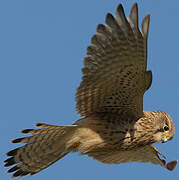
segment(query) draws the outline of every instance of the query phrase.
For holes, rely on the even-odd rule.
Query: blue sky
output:
[[[3,155],[8,151],[16,147],[8,141],[17,137],[22,137],[19,130],[26,128],[33,128],[35,122],[44,122],[54,124],[70,124],[80,118],[75,109],[75,91],[81,80],[81,75],[82,61],[86,53],[86,48],[90,43],[91,36],[95,33],[97,24],[104,23],[104,19],[107,12],[114,13],[118,4],[122,2],[127,16],[132,5],[136,1],[130,0],[92,0],[88,1],[80,0],[76,1],[62,0],[33,0],[29,1],[19,0],[0,0],[0,82],[1,86],[0,91],[1,96],[0,105],[1,112],[0,117],[1,122],[0,133],[1,140],[0,157],[1,163],[6,157]],[[162,110],[167,112],[174,118],[176,129],[175,139],[167,143],[157,145],[162,152],[167,155],[168,160],[179,159],[178,149],[179,145],[177,139],[179,139],[178,129],[179,125],[179,68],[179,38],[178,34],[179,30],[179,1],[175,0],[171,1],[156,0],[144,1],[138,1],[140,22],[147,12],[151,14],[151,19],[149,35],[148,68],[153,71],[153,83],[151,89],[145,94],[144,101],[144,110]],[[116,165],[105,165],[85,156],[80,156],[76,153],[69,155],[57,162],[47,169],[33,176],[33,180],[64,179],[62,180],[79,179],[83,179],[87,180],[96,179],[101,179],[105,180],[114,179],[123,179],[127,180],[132,179],[177,179],[179,176],[179,166],[172,173],[160,167],[151,164],[135,163],[131,163]],[[0,179],[7,180],[10,176],[4,172],[8,169],[0,166]],[[29,179],[28,176],[23,179]]]

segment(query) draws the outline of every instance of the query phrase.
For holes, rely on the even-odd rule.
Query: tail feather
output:
[[[9,151],[6,155],[11,157],[5,160],[5,167],[11,166],[12,165],[16,165],[7,171],[9,173],[14,172],[13,177],[19,177],[27,175],[31,175],[35,174],[40,171],[49,166],[69,153],[71,150],[68,143],[70,140],[77,126],[58,126],[45,124],[41,123],[37,123],[36,126],[40,127],[42,129],[25,129],[20,132],[25,133],[33,134],[32,136],[21,138],[19,138],[12,140],[12,143],[26,143],[24,146],[16,148],[16,149]]]
[[[42,129],[25,129],[21,130],[21,133],[28,134],[38,134],[42,131],[44,130]]]
[[[42,128],[56,127],[65,127],[67,126],[62,126],[52,125],[44,123],[36,123],[35,126]]]

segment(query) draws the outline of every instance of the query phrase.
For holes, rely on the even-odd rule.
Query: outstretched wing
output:
[[[109,152],[97,152],[88,154],[88,156],[92,157],[98,161],[103,163],[110,164],[117,164],[127,162],[149,162],[155,164],[157,164],[171,171],[175,169],[177,162],[176,160],[166,163],[165,157],[153,144],[151,145],[147,145],[134,150],[122,151],[113,151],[113,153]],[[165,159],[160,158],[159,155],[164,158]]]
[[[82,70],[83,74],[82,81],[76,92],[76,100],[77,102],[76,107],[79,114],[83,116],[87,116],[92,113],[100,112],[119,113],[117,114],[129,113],[136,117],[142,116],[143,112],[143,96],[146,90],[150,87],[152,80],[152,75],[151,71],[146,71],[147,61],[147,42],[150,16],[148,15],[143,19],[141,31],[138,27],[138,8],[136,2],[131,9],[130,16],[126,19],[123,8],[121,4],[117,8],[115,17],[108,13],[106,17],[106,25],[100,24],[98,25],[96,34],[91,38],[91,44],[87,49],[87,55],[84,59],[84,67]]]
[[[166,168],[171,171],[175,169],[177,162],[176,160],[166,163],[165,156],[153,145],[147,145],[145,146],[144,146],[134,150],[124,151],[113,151],[113,153],[109,152],[99,152],[88,154],[88,156],[90,156],[97,160],[97,161],[108,164],[117,164],[127,162],[149,162],[155,164],[157,164]],[[163,157],[165,159],[161,159],[159,156],[159,155]]]

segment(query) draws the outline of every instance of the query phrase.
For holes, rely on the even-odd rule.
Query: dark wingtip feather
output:
[[[30,133],[35,129],[24,129],[20,131],[22,132],[20,133],[25,133],[26,134]]]
[[[22,171],[24,170],[20,169],[20,166],[19,168],[17,164],[16,166],[13,167],[7,171],[7,173],[11,173],[14,172],[14,173],[11,177],[13,178],[18,177],[22,177],[31,173],[28,171]],[[15,171],[16,171],[16,172],[15,173]]]
[[[115,21],[115,20],[114,16],[110,13],[107,13],[105,21],[105,23],[111,27],[111,25],[114,23],[111,23]]]
[[[104,31],[106,27],[105,26],[104,24],[98,24],[97,28],[97,32],[101,32],[102,29],[102,33]]]
[[[42,128],[56,127],[56,125],[52,125],[44,123],[36,123],[35,126]]]
[[[25,172],[21,173],[20,177],[22,177],[29,174],[29,172],[23,171]]]
[[[7,156],[15,156],[16,155],[18,150],[19,150],[19,148],[15,148],[17,149],[14,149],[6,153]]]
[[[22,177],[29,174],[29,172],[21,170],[19,170],[15,173],[14,173],[12,177]]]
[[[135,2],[132,7],[131,9],[131,13],[133,11],[138,12],[138,4]]]
[[[123,9],[123,7],[121,3],[117,6],[117,11],[119,9]]]
[[[27,138],[18,138],[10,141],[12,142],[10,143],[22,143],[26,141],[23,141]]]
[[[35,126],[39,127],[43,125],[43,123],[35,123]]]
[[[124,16],[125,14],[124,9],[122,5],[123,4],[119,4],[117,8],[117,10],[118,12],[123,14]]]
[[[133,8],[138,8],[138,6],[137,2],[135,2],[132,7]]]
[[[14,157],[12,157],[7,159],[3,162],[7,164],[4,165],[4,167],[6,167],[10,166],[16,163],[14,159]]]
[[[9,173],[10,173],[15,171],[19,169],[19,167],[17,165],[13,167],[6,172]]]
[[[134,3],[131,9],[130,13],[129,18],[132,22],[134,26],[134,29],[135,27],[138,31],[138,7],[137,3]]]
[[[23,176],[21,175],[25,172],[23,170],[19,169],[19,170],[15,172],[12,176],[13,177]]]
[[[51,126],[51,125],[44,123],[35,123],[35,126],[39,127],[44,128]]]

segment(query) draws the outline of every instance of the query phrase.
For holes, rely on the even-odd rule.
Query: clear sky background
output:
[[[72,123],[81,117],[75,112],[75,91],[81,80],[81,75],[82,61],[86,53],[86,48],[90,43],[91,36],[95,33],[97,24],[104,23],[105,16],[107,12],[115,13],[116,6],[121,2],[123,4],[127,17],[131,7],[135,1],[131,0],[78,0],[74,1],[66,0],[1,0],[0,3],[0,109],[0,138],[1,142],[0,149],[0,161],[2,162],[6,158],[4,154],[17,146],[10,143],[11,139],[24,136],[18,131],[21,129],[34,128],[34,122],[43,122],[62,125]],[[149,34],[148,69],[153,70],[153,84],[149,91],[145,94],[144,101],[144,110],[162,110],[167,112],[173,117],[176,127],[175,139],[167,143],[157,145],[162,152],[167,155],[167,160],[179,159],[179,92],[179,0],[168,1],[160,0],[142,0],[138,1],[140,22],[147,12],[151,14],[151,21]],[[117,165],[105,165],[85,156],[81,156],[77,153],[67,156],[54,164],[47,169],[39,173],[32,177],[33,180],[70,180],[75,179],[82,180],[103,179],[101,180],[118,179],[163,179],[161,180],[176,179],[179,177],[179,166],[172,173],[162,167],[146,163],[129,163]],[[0,171],[0,180],[6,180],[11,178],[4,172],[8,169],[3,167],[1,162]],[[29,179],[28,176],[23,179]]]

